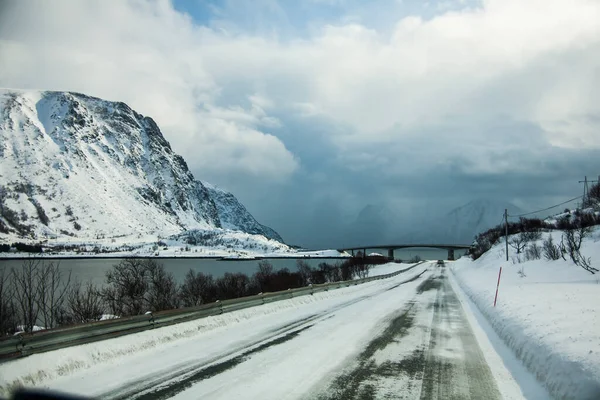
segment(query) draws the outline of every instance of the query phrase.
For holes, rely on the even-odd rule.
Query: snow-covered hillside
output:
[[[1,89],[0,94],[0,240],[7,242],[22,239],[63,239],[101,240],[111,238],[141,238],[149,235],[166,236],[189,230],[208,230],[221,228],[221,214],[228,228],[266,235],[281,240],[279,236],[267,228],[261,231],[239,221],[254,220],[230,193],[227,197],[236,208],[228,210],[228,204],[221,201],[222,196],[210,197],[216,192],[207,188],[193,176],[182,157],[174,153],[154,121],[137,113],[124,103],[107,101],[77,93],[28,91]]]
[[[500,241],[476,261],[464,257],[452,264],[451,268],[458,283],[504,342],[556,399],[597,399],[600,393],[600,294],[600,280],[598,274],[591,274],[573,263],[569,258],[550,261],[543,258],[525,261],[525,257],[516,255],[513,248],[509,247],[510,261],[506,261],[504,242]],[[581,244],[581,255],[590,259],[593,266],[597,267],[600,263],[600,226],[596,228]],[[544,232],[543,237],[537,241],[538,246],[551,235],[555,243],[561,243],[562,231]],[[495,292],[500,266],[502,270],[497,305],[493,306]]]
[[[257,222],[256,220],[238,200],[233,194],[208,183],[204,182],[203,184],[209,192],[210,197],[214,201],[222,227],[226,229],[237,230],[252,234],[258,234],[283,243],[283,240],[279,234],[272,229]]]

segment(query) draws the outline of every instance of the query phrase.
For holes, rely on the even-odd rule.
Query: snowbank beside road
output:
[[[383,275],[393,273],[401,270],[405,270],[410,268],[416,264],[404,264],[392,262],[376,265],[370,267],[368,276],[370,277]]]
[[[547,261],[543,259],[519,263],[505,262],[504,245],[498,244],[476,261],[463,258],[454,263],[451,268],[461,287],[486,317],[499,335],[525,365],[549,391],[554,397],[562,399],[600,399],[600,274],[593,275],[569,261]],[[600,264],[600,230],[596,229],[592,236],[582,244],[582,254],[591,258],[594,265]],[[497,306],[492,307],[499,266],[503,267]],[[560,242],[560,232],[554,232],[555,242]],[[525,277],[518,274],[522,267]]]

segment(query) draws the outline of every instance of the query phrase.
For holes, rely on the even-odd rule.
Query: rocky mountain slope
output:
[[[279,234],[272,229],[257,222],[256,220],[238,200],[233,194],[208,183],[204,182],[203,185],[208,190],[210,198],[214,201],[221,224],[224,229],[237,230],[252,234],[259,234],[283,243],[283,240]]]
[[[209,230],[223,227],[266,235],[281,240],[275,232],[258,224],[233,195],[217,193],[194,178],[183,158],[174,153],[154,121],[136,112],[124,103],[107,101],[77,93],[28,91],[1,89],[0,94],[0,240],[7,241],[20,238],[36,239],[70,237],[94,239],[171,235],[187,230]]]

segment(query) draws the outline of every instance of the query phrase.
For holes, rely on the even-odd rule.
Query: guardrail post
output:
[[[149,312],[144,313],[149,316],[149,322],[152,327],[153,328],[154,328],[155,322],[155,320],[152,312],[151,311],[147,311]]]
[[[220,314],[223,314],[223,307],[221,302],[219,301],[221,300],[216,300],[216,303],[218,303],[220,311]]]
[[[265,304],[264,295],[262,292],[258,294],[260,295],[262,301],[262,305],[263,305]]]
[[[23,334],[20,334],[19,337],[19,341],[16,345],[16,351],[22,355],[25,347],[25,343],[24,341]]]

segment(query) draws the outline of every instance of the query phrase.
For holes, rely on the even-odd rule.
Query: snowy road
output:
[[[229,399],[234,398],[321,399],[420,398],[501,399],[501,394],[463,309],[446,276],[446,270],[431,263],[426,263],[394,278],[339,290],[337,295],[231,324],[196,336],[172,341],[153,348],[59,376],[41,386],[102,398],[119,399],[129,398],[148,399]]]

